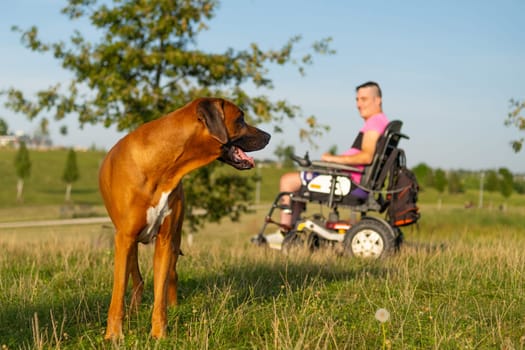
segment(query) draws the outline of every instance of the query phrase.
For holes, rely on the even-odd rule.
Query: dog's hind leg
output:
[[[135,243],[132,247],[131,251],[129,256],[128,265],[132,279],[133,286],[130,306],[130,310],[138,312],[141,302],[144,289],[144,285],[142,276],[140,270],[138,259],[138,243]]]
[[[151,333],[154,338],[163,338],[166,336],[167,318],[167,291],[169,275],[173,257],[172,246],[169,231],[169,222],[172,219],[168,217],[161,226],[160,230],[155,242],[154,263],[153,262],[154,274],[154,302],[152,318],[152,328]]]
[[[105,338],[110,339],[123,338],[122,326],[122,322],[124,315],[124,298],[130,270],[128,266],[130,259],[130,255],[133,249],[136,244],[135,240],[117,231],[115,238],[115,251],[113,285],[112,296],[110,306],[108,313],[108,320]]]
[[[167,301],[167,305],[170,306],[176,306],[177,304],[177,291],[178,275],[176,269],[176,265],[178,257],[178,253],[174,253],[174,255],[172,259],[171,260],[171,264],[168,279]]]

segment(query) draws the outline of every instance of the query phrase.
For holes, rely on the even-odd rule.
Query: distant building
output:
[[[0,136],[0,147],[5,147],[18,148],[21,142],[25,142],[26,146],[30,149],[46,150],[52,148],[52,142],[48,135],[40,135],[30,136],[20,131],[15,134]]]
[[[5,136],[0,136],[0,147],[12,147],[18,144],[18,137],[14,135],[3,135]]]

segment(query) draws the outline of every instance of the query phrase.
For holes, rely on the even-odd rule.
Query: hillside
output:
[[[62,180],[62,175],[65,167],[68,150],[42,151],[30,150],[30,157],[32,164],[31,175],[24,183],[24,205],[59,205],[64,203],[65,189],[65,184]],[[77,160],[80,176],[79,180],[73,184],[72,197],[73,201],[78,204],[93,205],[101,204],[101,198],[98,192],[97,177],[99,164],[104,156],[105,152],[90,151],[88,152],[77,152]],[[16,175],[14,165],[16,150],[8,149],[0,149],[0,207],[9,207],[16,206]]]
[[[60,206],[64,205],[65,183],[61,180],[66,161],[67,150],[38,151],[30,150],[30,158],[32,162],[31,176],[25,182],[23,204],[16,203],[16,179],[14,165],[15,150],[7,149],[0,149],[0,208],[20,208],[30,206]],[[97,182],[99,165],[105,154],[101,151],[89,151],[87,152],[77,152],[77,159],[80,175],[80,179],[73,184],[72,199],[76,205],[85,206],[98,206],[102,204]],[[291,170],[265,166],[253,170],[240,172],[244,176],[253,176],[260,174],[262,181],[260,195],[260,203],[270,203],[278,192],[278,186],[280,175]],[[440,202],[444,205],[453,205],[461,208],[466,202],[472,202],[475,207],[479,200],[479,193],[477,188],[467,188],[465,193],[453,195],[439,194],[432,188],[420,193],[420,202],[430,204],[436,204]],[[498,193],[484,192],[483,206],[497,208],[503,204],[513,207],[525,207],[525,195],[512,194],[507,201]],[[236,170],[225,165],[220,171],[232,172]]]

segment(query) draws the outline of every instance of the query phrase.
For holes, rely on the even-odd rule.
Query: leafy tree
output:
[[[517,178],[519,179],[514,179],[513,184],[513,189],[516,193],[521,194],[525,194],[525,181],[521,178]]]
[[[520,101],[512,99],[510,101],[510,107],[511,111],[509,112],[506,120],[505,121],[505,125],[510,126],[515,126],[518,130],[525,131],[525,118],[523,112],[525,109],[525,100]],[[511,145],[515,152],[519,152],[522,148],[523,143],[525,138],[521,138],[517,140],[511,141]]]
[[[486,191],[490,192],[494,192],[498,191],[500,187],[500,183],[497,172],[493,170],[487,170],[485,174],[485,183],[484,187]]]
[[[500,191],[504,198],[508,198],[512,194],[514,186],[512,173],[506,168],[501,168],[497,171],[500,176]]]
[[[434,187],[438,192],[440,195],[443,193],[447,185],[447,181],[446,172],[439,168],[434,171]],[[438,209],[441,209],[442,203],[441,195],[438,200]]]
[[[31,173],[31,163],[28,150],[26,146],[25,142],[21,142],[19,148],[15,157],[14,163],[18,180],[17,183],[17,202],[23,202],[23,193],[24,183],[25,179],[29,177]]]
[[[34,101],[29,100],[19,89],[11,88],[6,92],[7,98],[6,106],[33,119],[45,112],[60,121],[69,115],[78,115],[80,125],[101,123],[107,127],[115,124],[119,130],[131,130],[143,123],[157,118],[197,97],[210,95],[228,98],[243,108],[250,123],[272,122],[275,132],[282,131],[279,126],[285,118],[303,117],[300,108],[283,99],[274,102],[263,93],[275,87],[268,74],[272,66],[294,66],[303,75],[307,66],[313,64],[313,54],[333,54],[329,38],[314,42],[310,49],[301,49],[303,56],[296,54],[296,46],[301,40],[300,36],[293,36],[278,50],[264,50],[254,43],[244,50],[227,49],[216,54],[197,49],[197,35],[208,28],[208,23],[215,15],[220,2],[216,0],[153,0],[149,1],[131,0],[108,1],[86,0],[69,0],[62,12],[72,20],[86,18],[101,36],[98,42],[90,42],[78,31],[74,32],[68,42],[46,43],[40,39],[36,26],[24,31],[17,27],[12,28],[21,34],[22,42],[29,50],[52,54],[74,77],[67,86],[57,84],[37,93]],[[327,128],[318,124],[314,115],[305,119],[305,126],[298,131],[301,138],[311,141]],[[212,219],[211,202],[202,197],[193,197],[189,194],[189,207],[204,207],[208,219]],[[213,176],[207,176],[207,170],[199,170],[189,176],[192,186],[200,178],[212,180]],[[241,193],[246,184],[232,179],[232,185],[239,186],[231,194]],[[217,186],[231,186],[226,182],[214,183],[213,192],[223,193]],[[241,194],[230,199],[232,205],[244,199]],[[213,196],[211,192],[203,192],[204,197]],[[194,216],[188,215],[190,221]]]
[[[216,168],[224,168],[228,166],[215,162],[209,166],[201,168],[196,177],[195,172],[183,180],[185,201],[185,210],[188,217],[192,216],[192,219],[187,221],[191,231],[194,231],[206,222],[218,222],[224,217],[228,217],[233,221],[237,221],[242,213],[250,212],[247,203],[250,199],[254,189],[254,182],[252,178],[243,176],[238,172],[232,172],[230,168],[222,172]]]
[[[462,193],[464,192],[464,188],[459,173],[455,171],[451,171],[450,173],[449,171],[448,182],[448,192],[452,194],[457,194]]]
[[[281,145],[277,146],[274,152],[283,167],[287,168],[291,168],[294,167],[294,162],[292,158],[292,157],[295,153],[295,149],[293,145],[284,146],[283,144],[279,144]]]
[[[72,184],[79,179],[79,172],[77,162],[76,154],[74,150],[70,149],[67,155],[66,163],[62,178],[66,184],[66,188],[65,201],[70,203],[71,199],[71,194]]]
[[[8,131],[8,125],[6,121],[4,119],[0,118],[0,136],[3,136],[7,135]]]
[[[425,187],[433,187],[433,183],[434,173],[431,167],[424,163],[420,163],[413,168],[412,169],[417,178],[421,188],[422,188],[423,191]]]
[[[439,168],[435,170],[434,175],[434,188],[441,194],[443,193],[447,185],[447,181],[446,172]]]

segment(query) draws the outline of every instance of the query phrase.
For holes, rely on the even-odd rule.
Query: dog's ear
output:
[[[228,141],[228,136],[226,128],[224,122],[224,116],[223,107],[224,101],[219,99],[215,100],[205,99],[200,101],[197,107],[197,112],[199,120],[203,121],[212,136],[216,139],[222,144],[226,144]]]

